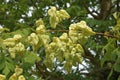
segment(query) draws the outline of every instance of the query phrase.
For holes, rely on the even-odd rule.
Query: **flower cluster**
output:
[[[48,14],[50,15],[50,24],[52,28],[56,28],[56,25],[64,19],[66,19],[70,18],[70,16],[64,9],[58,10],[57,11],[56,7],[50,7],[52,8],[48,10]]]
[[[6,76],[1,74],[0,75],[0,80],[5,80],[6,78]]]
[[[24,73],[23,72],[23,69],[18,67],[19,66],[16,66],[15,71],[15,73],[14,74],[10,76],[9,80],[26,80],[24,76],[20,74]],[[1,74],[0,75],[0,80],[6,80],[6,76]]]
[[[94,35],[96,33],[93,31],[92,30],[90,27],[88,27],[85,21],[80,21],[82,22],[75,23],[70,25],[69,30],[69,35],[73,42],[76,43],[84,44],[90,35]]]
[[[24,45],[20,42],[22,38],[22,36],[18,34],[16,36],[15,34],[13,38],[8,38],[4,40],[3,39],[3,44],[6,46],[8,46],[8,50],[10,54],[11,57],[14,58],[15,58],[17,53],[20,53],[21,54],[25,49]]]
[[[19,66],[16,66],[15,71],[15,73],[11,76],[10,76],[9,80],[26,80],[24,76],[20,74],[24,73],[23,72],[23,69],[18,67]]]
[[[31,43],[29,44],[33,46],[34,46],[38,44],[39,40],[39,39],[36,33],[31,33],[29,37],[28,35],[27,42]]]
[[[33,50],[37,50],[36,49],[41,47],[42,46],[46,46],[49,42],[50,41],[49,37],[46,33],[46,30],[43,22],[42,19],[40,19],[36,21],[36,27],[37,25],[36,32],[37,33],[31,33],[29,37],[28,35],[27,41],[33,48]]]
[[[18,34],[16,36],[15,34],[13,38],[8,38],[4,40],[3,39],[3,44],[4,44],[9,47],[12,47],[18,42],[22,39],[22,36]]]
[[[48,46],[47,44],[45,51],[46,49],[46,57],[45,62],[46,66],[50,69],[52,69],[54,61],[54,57],[55,58],[60,62],[63,62],[64,60],[66,61],[64,65],[64,68],[68,71],[70,72],[72,65],[78,65],[76,64],[81,63],[82,59],[82,54],[84,54],[84,51],[81,45],[79,44],[74,44],[68,36],[67,33],[63,33],[60,37],[53,37],[53,42],[51,42]]]

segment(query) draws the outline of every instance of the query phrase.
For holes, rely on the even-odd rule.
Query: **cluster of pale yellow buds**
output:
[[[17,44],[16,45],[14,48],[15,48],[15,51],[19,53],[24,51],[25,49],[24,45],[20,42]]]
[[[39,45],[40,45],[43,46],[41,45],[45,46],[49,43],[50,39],[50,38],[46,33],[46,29],[42,20],[43,19],[40,19],[36,21],[36,26],[37,26],[36,30],[37,36],[38,36],[40,41]]]
[[[45,26],[44,25],[44,21],[43,23],[42,19],[40,19],[36,21],[36,27],[37,25],[36,32],[39,34],[45,34],[46,32]]]
[[[82,31],[83,34],[87,36],[88,35],[89,36],[90,35],[94,35],[96,33],[93,31],[92,30],[90,27],[89,28],[85,21],[80,21],[80,22],[76,24],[76,25],[78,29],[78,30]]]
[[[19,66],[16,66],[15,71],[15,73],[11,76],[10,76],[9,80],[26,80],[24,76],[20,74],[24,73],[23,72],[23,69],[18,67]]]
[[[49,16],[50,14],[50,24],[52,28],[56,28],[57,24],[63,20],[63,19],[67,19],[71,17],[70,16],[64,9],[58,10],[57,11],[56,7],[51,7],[48,11]]]
[[[22,36],[18,34],[19,35],[14,35],[14,37],[12,38],[16,39],[14,40],[19,42],[22,38]]]
[[[28,42],[32,45],[37,45],[39,41],[39,38],[36,33],[31,33],[29,37],[28,35],[27,42]]]
[[[46,46],[50,41],[50,39],[49,35],[44,34],[42,35],[38,34],[39,38],[40,39],[42,44],[44,45],[42,46]]]
[[[94,35],[96,33],[93,31],[92,30],[90,27],[88,27],[85,21],[80,21],[82,22],[75,23],[70,25],[69,30],[69,35],[71,39],[72,39],[74,43],[77,43],[84,44],[90,35]]]
[[[77,65],[77,64],[82,62],[82,56],[84,53],[84,51],[81,45],[80,44],[76,44],[72,42],[72,41],[69,37],[67,33],[63,33],[60,37],[53,37],[53,41],[51,43],[47,45],[45,50],[46,52],[46,57],[45,64],[48,68],[52,68],[50,67],[52,66],[54,62],[54,58],[56,58],[58,61],[63,62],[65,59],[66,61],[64,65],[64,66],[67,71],[70,70],[72,69],[70,69],[69,70],[68,67],[67,67],[65,66],[69,66],[69,68],[73,67],[72,66],[73,64],[76,65]]]
[[[40,26],[36,28],[36,32],[39,34],[45,34],[46,30],[45,31],[45,26],[43,25],[38,25]]]
[[[44,21],[43,23],[42,19],[40,19],[36,21],[36,25],[37,27],[41,25],[44,25]]]
[[[20,74],[24,73],[23,72],[23,69],[18,67],[19,66],[16,66],[15,70],[15,74],[14,72],[13,75],[10,76],[9,80],[26,80],[24,76]],[[6,76],[1,74],[0,75],[0,80],[6,80]]]
[[[36,27],[37,25],[36,32],[37,33],[31,33],[29,37],[28,35],[27,41],[33,48],[34,50],[42,46],[45,46],[49,43],[50,39],[48,35],[46,34],[46,30],[43,22],[42,19],[40,19],[36,21]]]
[[[20,53],[24,53],[22,52],[26,50],[25,49],[24,45],[20,42],[19,43],[15,45],[15,46],[8,49],[8,51],[9,51],[12,58],[15,58],[17,53],[22,54]]]
[[[0,75],[0,80],[6,80],[6,76],[1,74]]]
[[[11,57],[14,58],[16,57],[15,48],[13,47],[14,48],[9,48],[8,50],[10,54]]]
[[[22,39],[22,36],[18,34],[16,36],[15,34],[13,38],[8,38],[4,40],[3,39],[3,44],[10,47],[14,46],[14,45]]]
[[[20,42],[22,38],[22,36],[18,34],[16,36],[15,34],[13,38],[8,38],[4,40],[3,39],[3,43],[4,45],[9,47],[8,50],[10,54],[11,57],[14,58],[15,58],[17,53],[22,53],[25,49],[24,45]]]
[[[3,44],[10,47],[13,47],[16,43],[15,44],[15,39],[13,38],[9,38],[4,40],[3,39]]]

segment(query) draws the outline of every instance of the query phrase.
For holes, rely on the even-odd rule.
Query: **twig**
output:
[[[47,32],[68,32],[70,30],[47,30]]]
[[[109,37],[118,39],[120,37],[116,36],[113,35],[109,34],[108,34],[97,32],[96,31],[96,35],[100,35]],[[67,32],[68,34],[69,30],[47,30],[47,32]]]
[[[117,38],[118,39],[120,37],[112,35],[103,33],[97,32],[96,31],[96,35],[101,35],[113,38]]]

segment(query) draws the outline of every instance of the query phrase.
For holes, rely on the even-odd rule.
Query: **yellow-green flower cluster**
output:
[[[15,71],[15,73],[10,76],[9,80],[26,80],[24,76],[20,74],[24,73],[23,72],[23,69],[18,67],[19,66],[16,66]],[[6,80],[6,76],[1,74],[0,75],[0,80]]]
[[[40,19],[36,21],[36,27],[37,25],[36,32],[37,33],[31,33],[29,37],[28,35],[27,41],[33,48],[34,50],[42,46],[46,46],[49,42],[50,41],[49,37],[46,33],[46,29],[42,20],[43,19]]]
[[[24,73],[23,72],[23,69],[18,67],[18,65],[15,69],[15,73],[14,74],[10,76],[9,80],[26,80],[24,76],[20,74]]]
[[[84,52],[84,51],[81,45],[79,44],[74,44],[70,38],[68,37],[67,33],[63,33],[60,37],[55,37],[53,38],[53,42],[51,42],[48,46],[47,44],[45,51],[46,49],[46,56],[45,63],[48,68],[52,69],[54,61],[54,59],[55,57],[58,61],[63,62],[64,60],[66,61],[64,65],[64,68],[68,71],[70,71],[73,64],[74,65],[78,65],[76,64],[81,63],[82,59],[82,56],[81,56]]]
[[[67,19],[71,17],[70,16],[64,9],[58,10],[57,11],[56,7],[51,7],[48,11],[49,16],[50,14],[50,24],[52,28],[56,28],[57,24],[63,20],[63,19]]]
[[[0,80],[6,80],[6,76],[1,74],[0,75]]]
[[[85,21],[81,21],[77,23],[75,23],[70,25],[69,30],[69,35],[73,42],[76,43],[84,44],[90,35],[94,35],[96,33],[93,31],[92,30],[90,27],[88,27]]]
[[[29,37],[28,35],[27,41],[31,44],[30,45],[34,46],[38,44],[39,40],[39,38],[36,33],[31,33]]]
[[[16,34],[16,36],[15,34],[13,38],[8,38],[4,40],[3,39],[3,44],[4,44],[9,47],[12,47],[18,42],[22,39],[22,36],[18,34]]]
[[[21,54],[25,49],[24,45],[20,42],[22,38],[22,36],[18,34],[16,36],[15,34],[13,38],[8,38],[4,40],[3,39],[3,44],[6,46],[8,46],[8,50],[10,54],[11,57],[14,58],[15,58],[17,53],[20,53]]]
[[[44,22],[41,20],[43,19],[40,19],[36,21],[36,27],[37,25],[36,32],[39,34],[45,34],[46,32],[46,27],[45,29]]]

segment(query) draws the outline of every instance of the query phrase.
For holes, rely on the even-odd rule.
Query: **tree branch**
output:
[[[47,30],[47,32],[68,32],[70,30]]]
[[[96,31],[96,35],[101,35],[109,37],[118,39],[120,37],[112,35],[103,33],[97,32]]]
[[[50,77],[49,76],[49,72],[47,71],[45,66],[40,64],[40,62],[35,61],[35,65],[39,75],[43,77],[44,78]]]
[[[97,32],[96,31],[96,35],[100,35],[109,37],[118,39],[120,37],[116,36],[113,35],[109,34],[108,34]],[[68,30],[47,30],[47,32],[64,32],[68,33],[70,31]]]
[[[106,17],[110,14],[111,10],[110,12],[112,4],[111,0],[101,0],[101,4],[100,2],[101,7],[99,19],[102,20],[106,19]]]

